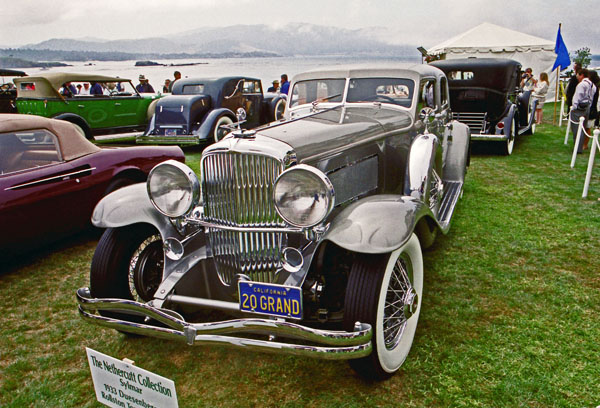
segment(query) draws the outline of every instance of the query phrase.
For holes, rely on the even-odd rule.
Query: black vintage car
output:
[[[508,155],[512,153],[516,136],[534,132],[534,115],[536,102],[530,103],[531,92],[519,90],[521,75],[521,64],[514,60],[501,58],[468,58],[437,61],[430,63],[445,72],[448,78],[451,104],[453,111],[453,118],[467,124],[471,130],[471,140],[502,142],[500,146],[502,153]]]
[[[27,74],[22,71],[7,69],[0,69],[0,113],[16,113],[17,109],[15,104],[15,100],[17,96],[17,90],[12,82],[12,78],[26,76]]]
[[[118,330],[196,344],[220,345],[330,359],[350,359],[352,367],[367,378],[386,378],[397,371],[410,351],[425,293],[422,249],[432,245],[437,235],[447,233],[461,193],[468,161],[469,128],[450,118],[447,81],[441,69],[419,64],[391,68],[341,67],[295,75],[284,119],[252,130],[236,130],[202,152],[199,177],[189,167],[170,160],[155,167],[147,182],[113,192],[96,207],[92,220],[95,226],[106,228],[91,265],[90,288],[81,288],[77,293],[81,315],[89,321]],[[233,320],[192,323],[194,308],[210,308],[233,314]]]
[[[137,138],[137,143],[162,144],[196,144],[217,141],[232,130],[230,126],[236,123],[245,128],[252,128],[281,118],[285,108],[285,95],[274,93],[263,94],[261,80],[247,77],[224,77],[216,79],[193,78],[177,80],[173,86],[172,94],[159,100],[155,113],[150,122],[145,133]]]

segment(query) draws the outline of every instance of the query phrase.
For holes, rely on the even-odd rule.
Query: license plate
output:
[[[165,135],[168,136],[177,136],[177,129],[166,129],[165,131]]]
[[[297,287],[279,285],[244,281],[239,281],[238,286],[239,290],[240,310],[243,311],[294,319],[302,319],[302,293],[301,288]]]

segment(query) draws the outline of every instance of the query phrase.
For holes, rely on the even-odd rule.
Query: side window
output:
[[[442,108],[446,108],[449,106],[448,89],[448,83],[447,78],[443,77],[440,82],[440,94],[441,104]]]
[[[425,79],[421,81],[420,86],[419,97],[418,110],[427,107],[435,109],[436,107],[436,86],[435,88],[436,81],[433,79]]]
[[[0,174],[6,174],[35,168],[61,162],[62,158],[58,146],[56,136],[47,130],[43,129],[19,132],[15,132],[0,134]]]
[[[245,80],[244,83],[243,93],[245,94],[249,94],[262,93],[260,81],[249,80]]]

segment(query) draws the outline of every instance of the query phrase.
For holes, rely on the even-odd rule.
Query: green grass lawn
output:
[[[431,249],[425,252],[425,282],[420,322],[410,356],[397,375],[383,383],[367,383],[357,376],[343,363],[205,347],[193,347],[150,338],[132,338],[82,322],[76,310],[75,289],[88,285],[89,267],[97,237],[86,235],[59,244],[7,266],[0,275],[0,311],[2,326],[0,333],[0,407],[100,407],[96,401],[85,351],[86,346],[117,358],[130,358],[139,366],[175,381],[180,407],[249,406],[324,407],[597,407],[600,403],[600,169],[596,169],[587,200],[581,198],[588,154],[580,155],[574,170],[569,167],[572,144],[563,146],[564,129],[544,123],[533,136],[520,137],[510,158],[486,152],[490,149],[476,147],[461,200],[449,234],[440,237]],[[187,162],[198,168],[200,149],[186,149]],[[552,120],[552,105],[546,105],[546,119]]]

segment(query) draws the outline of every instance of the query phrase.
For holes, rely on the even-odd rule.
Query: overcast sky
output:
[[[3,18],[0,27],[0,47],[14,47],[55,38],[75,38],[92,37],[106,39],[133,39],[172,34],[192,29],[240,24],[265,24],[281,26],[291,22],[301,22],[346,28],[385,27],[395,30],[394,43],[423,45],[427,48],[463,32],[483,22],[488,22],[554,41],[559,23],[562,23],[563,37],[570,52],[587,45],[595,53],[600,54],[600,5],[597,0],[580,0],[576,2],[567,0],[451,0],[425,1],[401,0],[177,0],[2,0]]]

